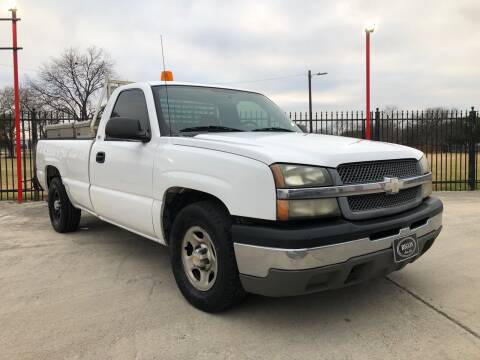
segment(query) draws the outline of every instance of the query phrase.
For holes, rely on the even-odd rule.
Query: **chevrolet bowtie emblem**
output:
[[[387,194],[397,194],[403,186],[403,181],[396,177],[384,177],[384,182],[385,184],[384,189]]]

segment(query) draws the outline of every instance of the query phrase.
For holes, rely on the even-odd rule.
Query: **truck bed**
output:
[[[73,138],[65,139],[57,138],[55,139],[43,139],[38,142],[36,155],[38,180],[43,188],[47,189],[46,183],[47,179],[47,165],[55,166],[62,175],[62,180],[65,185],[71,201],[75,204],[80,204],[87,208],[91,208],[89,193],[89,161],[90,153],[94,140],[92,139],[82,139],[78,138],[72,142]]]

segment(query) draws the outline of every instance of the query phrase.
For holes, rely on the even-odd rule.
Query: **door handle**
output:
[[[105,161],[105,152],[98,152],[96,155],[96,162],[99,163],[104,163]]]

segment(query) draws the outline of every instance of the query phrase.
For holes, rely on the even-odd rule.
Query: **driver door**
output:
[[[156,144],[151,140],[147,142],[117,139],[109,139],[104,135],[95,141],[90,156],[90,180],[91,184],[90,193],[92,204],[95,211],[101,218],[145,235],[155,236],[152,221],[153,190],[152,183],[153,167]],[[140,120],[143,127],[151,133],[150,118],[143,90],[134,88],[121,91],[118,96],[108,122],[115,121],[116,117],[136,119]]]

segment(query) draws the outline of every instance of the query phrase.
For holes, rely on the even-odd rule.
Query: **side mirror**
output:
[[[308,133],[309,132],[306,126],[302,124],[296,124],[304,133]]]
[[[136,140],[144,142],[148,142],[151,138],[148,131],[144,129],[140,120],[136,119],[118,117],[114,117],[109,119],[106,125],[105,132],[107,138],[119,139],[130,140]]]

